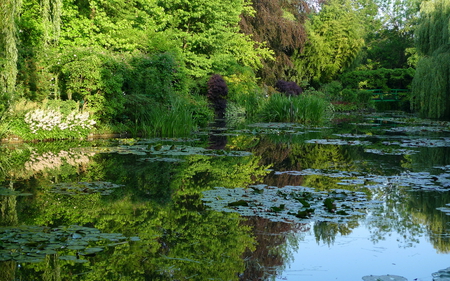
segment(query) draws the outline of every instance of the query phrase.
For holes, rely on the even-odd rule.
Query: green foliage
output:
[[[253,71],[249,68],[240,68],[234,69],[233,73],[224,77],[227,83],[229,89],[227,111],[227,116],[235,115],[229,110],[235,108],[234,112],[245,115],[248,118],[252,118],[256,116],[266,97],[258,85]]]
[[[271,58],[271,52],[263,46],[255,46],[255,42],[251,40],[250,36],[239,33],[238,24],[240,20],[240,14],[244,11],[248,9],[248,3],[238,0],[214,1],[203,0],[187,1],[179,0],[175,1],[169,0],[161,0],[157,3],[162,7],[169,18],[168,26],[172,31],[168,34],[179,42],[179,48],[183,50],[183,58],[186,63],[189,75],[198,78],[206,76],[212,73],[224,74],[229,66],[236,63],[257,68],[261,66],[260,62],[261,58]]]
[[[352,71],[344,73],[340,76],[340,80],[342,83],[344,88],[359,89],[380,89],[384,90],[395,89],[407,89],[409,88],[415,73],[415,71],[413,68],[401,69],[389,69],[381,68],[374,70],[368,70]]]
[[[296,51],[294,64],[296,71],[289,79],[297,82],[305,80],[314,84],[330,82],[352,64],[364,43],[363,36],[363,29],[361,23],[361,19],[356,8],[354,8],[351,1],[343,0],[332,0],[324,4],[319,12],[312,15],[311,19],[306,22],[306,28],[308,35],[308,42],[305,46],[304,51]]]
[[[191,134],[197,127],[197,125],[193,118],[193,112],[188,109],[182,102],[178,101],[168,106],[160,105],[156,105],[150,110],[148,127],[144,127],[145,135],[156,136],[164,136],[168,137],[179,136],[187,136]]]
[[[284,95],[276,93],[271,96],[261,110],[261,116],[263,120],[270,122],[297,122],[311,124],[320,124],[325,120],[329,107],[329,103],[324,99],[316,95],[311,95],[306,93],[299,96],[295,96],[287,97]]]
[[[420,112],[421,115],[430,118],[446,118],[450,117],[450,74],[450,50],[441,49],[442,53],[434,52],[432,56],[421,58],[417,66],[416,74],[413,81],[412,88],[412,107]]]
[[[373,19],[374,25],[369,25],[367,29],[366,44],[358,58],[358,65],[353,66],[358,70],[362,70],[382,68],[387,68],[391,69],[398,68],[407,68],[412,65],[410,61],[412,54],[409,50],[414,46],[414,29],[416,25],[419,8],[421,0],[375,0],[370,2],[377,5],[379,15]]]
[[[8,133],[16,136],[26,141],[35,140],[86,138],[91,131],[95,122],[90,118],[90,114],[79,110],[77,103],[73,101],[51,101],[36,105],[24,106],[22,110],[16,110],[10,113],[6,118],[9,125]]]
[[[258,75],[263,83],[269,85],[273,85],[279,79],[288,79],[288,75],[293,71],[293,60],[292,56],[296,50],[302,50],[307,40],[307,36],[304,24],[308,13],[310,12],[310,8],[307,2],[298,0],[291,1],[279,0],[256,0],[251,2],[255,13],[243,13],[240,23],[240,27],[241,31],[247,34],[251,34],[254,40],[260,42],[267,42],[267,46],[274,52],[274,60],[267,59],[263,60],[263,67],[258,71]]]
[[[149,56],[137,56],[132,58],[130,62],[131,68],[124,83],[124,89],[125,95],[143,95],[156,102],[165,104],[169,102],[171,98],[176,94],[186,94],[186,74],[183,67],[174,53],[166,53],[160,53]]]
[[[85,108],[87,108],[93,112],[98,120],[105,121],[109,120],[120,114],[123,109],[124,97],[122,90],[122,86],[124,82],[124,74],[125,70],[123,65],[110,55],[106,55],[98,52],[92,49],[72,49],[65,54],[61,59],[61,82],[65,93],[64,97],[70,100],[74,100],[78,102]]]
[[[415,34],[416,36],[416,48],[421,58],[417,65],[417,70],[413,81],[411,106],[418,111],[424,116],[434,118],[450,117],[450,62],[450,48],[448,47],[450,43],[450,28],[448,19],[450,15],[450,1],[446,0],[430,0],[422,3],[421,8],[421,18]]]
[[[0,95],[2,96],[8,93],[13,94],[16,82],[18,51],[17,28],[17,21],[20,12],[22,1],[11,0],[2,1],[0,16],[0,59]]]

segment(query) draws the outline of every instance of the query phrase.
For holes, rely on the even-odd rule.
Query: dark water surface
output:
[[[0,146],[0,280],[322,280],[362,280],[366,276],[400,275],[408,280],[437,281],[450,280],[450,127],[448,123],[427,121],[400,114],[349,117],[326,127],[311,128],[295,124],[258,123],[236,128],[215,127],[188,138],[178,139],[122,139],[30,144],[4,144]]]

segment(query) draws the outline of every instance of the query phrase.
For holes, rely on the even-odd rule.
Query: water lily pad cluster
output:
[[[418,153],[420,151],[408,149],[398,149],[386,147],[387,148],[378,148],[380,149],[370,148],[364,149],[364,152],[369,153],[371,153],[381,155],[410,155]]]
[[[143,144],[123,145],[111,147],[100,147],[92,148],[99,153],[111,153],[126,154],[142,156],[156,156],[162,159],[157,160],[154,157],[150,157],[147,161],[161,161],[165,160],[173,162],[170,158],[187,156],[192,155],[219,156],[233,156],[240,157],[252,155],[252,152],[243,151],[221,150],[208,149],[203,147],[175,144],[171,144],[152,143],[148,144]]]
[[[419,133],[438,132],[436,133],[447,131],[442,127],[420,126],[408,126],[406,127],[395,127],[388,129],[384,130],[387,132],[398,133],[418,134]]]
[[[40,262],[44,259],[46,255],[57,254],[59,259],[77,262],[86,262],[85,257],[92,256],[101,251],[107,246],[113,246],[119,243],[126,243],[127,240],[139,240],[138,237],[127,238],[121,234],[115,233],[101,233],[99,229],[73,225],[75,226],[63,226],[56,228],[52,228],[39,226],[0,227],[0,261],[14,260],[18,262]]]
[[[405,172],[397,176],[389,179],[390,182],[399,186],[403,186],[410,187],[414,190],[437,191],[450,191],[450,173],[447,172],[435,175],[428,172]]]
[[[445,269],[439,270],[439,271],[432,274],[433,280],[434,281],[446,281],[450,280],[450,267]]]
[[[337,145],[359,145],[357,146],[364,145],[368,145],[373,144],[369,141],[352,140],[334,139],[309,139],[311,140],[307,140],[306,143],[318,144]]]
[[[283,122],[278,123],[274,123],[268,122],[270,123],[257,123],[249,124],[248,127],[266,128],[281,129],[289,129],[300,128],[304,128],[306,127],[302,124],[298,123],[281,123]]]
[[[439,174],[432,174],[428,172],[414,172],[406,171],[396,175],[390,176],[380,175],[376,175],[362,172],[352,171],[327,170],[317,169],[305,169],[301,171],[292,171],[274,172],[278,175],[285,174],[300,176],[316,175],[341,179],[337,184],[344,185],[360,185],[369,188],[374,188],[382,186],[391,185],[396,186],[409,187],[413,190],[436,191],[450,191],[450,166],[446,166],[444,167],[435,167],[444,170],[444,172]]]
[[[53,184],[51,187],[50,192],[68,195],[89,194],[95,193],[99,193],[102,195],[109,195],[116,189],[123,186],[123,185],[111,183],[112,182],[98,181],[93,182],[80,182],[72,183],[66,182]]]
[[[450,215],[450,203],[445,205],[447,206],[446,207],[442,207],[436,208],[439,210],[443,212],[447,215]]]
[[[269,219],[273,221],[300,223],[304,223],[308,221],[318,221],[347,222],[357,216],[362,215],[365,209],[381,203],[377,201],[369,201],[365,193],[338,189],[327,192],[320,192],[316,191],[312,188],[301,186],[286,186],[281,188],[263,185],[254,185],[249,188],[238,188],[230,189],[221,187],[217,187],[212,190],[204,191],[202,199],[206,205],[217,211],[230,212],[236,212],[243,216],[257,216]]]
[[[24,192],[14,190],[0,186],[0,196],[28,196],[33,195],[30,193],[22,193]]]

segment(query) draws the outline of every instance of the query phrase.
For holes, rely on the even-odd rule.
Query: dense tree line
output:
[[[210,120],[212,112],[205,107],[207,80],[214,74],[222,75],[230,88],[229,100],[240,103],[239,96],[255,92],[266,93],[265,86],[273,87],[278,80],[293,81],[300,85],[313,85],[317,90],[340,78],[345,72],[415,67],[419,57],[423,57],[418,66],[421,72],[433,58],[442,63],[446,44],[445,39],[427,43],[427,36],[436,38],[445,19],[449,4],[442,0],[424,1],[420,7],[420,0],[341,0],[313,1],[257,0],[251,1],[233,0],[217,1],[195,0],[134,0],[130,1],[84,0],[2,0],[1,4],[0,41],[0,111],[15,112],[2,119],[20,119],[30,110],[38,108],[47,110],[52,107],[60,108],[65,101],[71,101],[70,110],[89,110],[99,127],[106,124],[139,125],[137,131],[145,131],[156,115],[150,113],[152,108],[182,116],[180,103],[187,105],[186,114],[194,118],[192,125],[197,126]],[[438,117],[445,115],[441,109],[428,108],[425,96],[430,96],[420,78],[427,71],[416,74],[414,107],[428,115]],[[55,105],[49,105],[48,100],[61,101]],[[426,30],[430,23],[437,28]],[[438,98],[447,100],[447,90],[444,95]],[[417,50],[414,44],[414,33],[417,40]],[[367,84],[362,76],[361,85]]]

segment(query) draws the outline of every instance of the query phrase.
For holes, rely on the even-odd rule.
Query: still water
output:
[[[184,139],[120,139],[28,144],[3,144],[0,149],[0,280],[303,280],[362,280],[372,275],[384,280],[404,280],[441,281],[450,279],[450,129],[449,123],[423,120],[397,113],[354,117],[345,116],[340,121],[325,127],[307,127],[296,124],[257,123],[235,128],[216,126]]]

